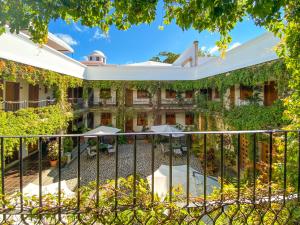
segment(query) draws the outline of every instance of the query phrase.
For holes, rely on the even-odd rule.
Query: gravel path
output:
[[[137,174],[143,177],[151,176],[151,144],[146,143],[142,140],[137,142]],[[133,144],[119,145],[119,156],[118,169],[119,177],[126,177],[133,174],[134,159],[133,155],[134,151],[133,148]],[[96,180],[97,162],[96,156],[91,159],[87,157],[86,151],[81,154],[81,185],[84,185],[92,181]],[[99,166],[100,176],[100,182],[104,182],[108,179],[114,179],[115,175],[115,154],[109,155],[106,153],[100,152],[100,162]],[[77,158],[65,168],[62,172],[62,180],[66,180],[68,185],[70,189],[75,189],[77,185]],[[164,156],[159,149],[155,149],[155,170],[159,168],[161,164],[169,165],[169,156],[167,155]],[[192,153],[190,156],[190,163],[191,167],[198,171],[202,171],[200,161]],[[178,157],[173,157],[173,165],[186,165],[186,156]],[[55,177],[54,182],[58,182],[57,177]]]

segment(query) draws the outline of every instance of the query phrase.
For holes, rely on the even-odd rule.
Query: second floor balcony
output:
[[[46,106],[53,105],[56,103],[56,99],[45,99],[47,100],[30,101],[26,100],[22,101],[5,101],[1,102],[0,109],[4,110],[5,111],[9,111],[14,112],[20,110],[20,109],[29,108],[45,107]]]

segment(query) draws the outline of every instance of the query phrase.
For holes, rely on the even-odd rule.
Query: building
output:
[[[153,125],[164,124],[179,126],[184,130],[201,129],[207,129],[199,112],[198,96],[203,95],[208,101],[221,102],[225,108],[247,104],[250,98],[255,95],[259,96],[261,105],[270,106],[278,97],[275,80],[269,79],[254,87],[236,83],[225,90],[223,101],[221,101],[220,92],[216,87],[194,88],[198,85],[187,87],[173,88],[175,83],[179,87],[178,83],[196,83],[204,79],[213,78],[239,70],[279,60],[273,49],[279,40],[270,33],[266,33],[250,41],[227,52],[226,58],[214,57],[198,57],[198,42],[194,42],[192,46],[183,52],[173,64],[158,63],[150,61],[123,65],[112,65],[108,63],[104,53],[97,50],[93,52],[88,56],[86,61],[79,62],[66,55],[74,50],[61,40],[50,34],[46,45],[40,47],[31,42],[30,38],[26,32],[21,32],[17,35],[7,32],[0,36],[0,60],[42,69],[55,72],[63,76],[68,76],[83,80],[83,86],[67,88],[67,99],[72,104],[76,118],[73,122],[73,126],[91,129],[100,125],[107,125],[118,126],[126,132],[136,132],[143,131]],[[1,104],[0,109],[6,111],[16,111],[21,108],[32,107],[43,107],[56,103],[54,88],[50,88],[40,83],[32,84],[19,77],[12,81],[1,78],[3,87],[0,93]],[[74,129],[70,125],[69,133]]]

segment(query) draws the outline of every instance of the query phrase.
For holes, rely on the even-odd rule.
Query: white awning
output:
[[[150,130],[164,136],[169,136],[171,132],[172,133],[177,132],[182,132],[182,131],[172,126],[168,125],[160,125],[156,126],[151,126]],[[176,133],[178,134],[172,134],[172,137],[181,137],[185,135],[181,133]]]
[[[121,130],[119,129],[114,127],[104,126],[100,126],[96,128],[85,133],[84,134],[85,136],[89,136],[106,134],[114,134],[119,132]]]
[[[167,165],[162,165],[154,172],[154,191],[162,200],[168,195],[169,189],[169,178],[170,174],[169,169],[171,168]],[[189,191],[190,197],[198,197],[204,194],[204,178],[203,174],[196,170],[191,167],[189,169]],[[187,189],[187,165],[182,165],[178,166],[172,166],[172,186],[175,187],[181,186],[183,190],[182,194],[186,195]],[[208,195],[212,193],[215,188],[221,187],[216,178],[210,176],[206,176],[206,194]],[[152,175],[147,177],[150,186],[152,185],[151,180],[152,182]]]

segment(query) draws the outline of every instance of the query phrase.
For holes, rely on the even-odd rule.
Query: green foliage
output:
[[[71,152],[73,149],[73,141],[71,137],[65,137],[63,140],[63,144],[64,152]]]
[[[169,52],[163,51],[165,52],[160,52],[158,55],[151,58],[150,61],[153,61],[167,63],[172,64],[179,56],[180,54],[175,53],[171,52]]]
[[[207,206],[203,208],[203,196],[198,196],[190,197],[190,202],[192,207],[182,207],[186,202],[185,196],[182,186],[173,187],[172,192],[172,203],[169,203],[169,197],[161,198],[155,194],[152,202],[151,189],[147,179],[138,178],[134,181],[133,175],[126,178],[119,178],[117,186],[114,180],[109,180],[99,185],[99,189],[97,189],[96,181],[82,187],[77,191],[80,195],[80,214],[79,218],[74,212],[77,208],[77,195],[67,197],[62,192],[60,200],[62,208],[64,212],[62,219],[67,224],[74,224],[79,219],[80,223],[91,224],[95,223],[108,224],[148,224],[150,225],[161,224],[171,225],[176,224],[190,225],[203,224],[210,224],[210,220],[201,219],[203,215],[207,215],[215,220],[215,225],[231,224],[236,225],[248,223],[251,224],[287,224],[295,222],[299,220],[299,209],[297,203],[287,200],[285,204],[279,201],[271,204],[261,201],[253,211],[253,204],[248,203],[252,202],[253,194],[251,186],[241,187],[240,192],[240,203],[236,202],[237,189],[234,185],[224,182],[223,192],[215,188],[212,194],[207,195]],[[49,224],[56,224],[58,219],[58,195],[47,194],[42,197],[43,205],[39,208],[39,199],[37,195],[30,197],[24,196],[24,211],[29,212],[26,221],[30,221],[36,223],[42,219]],[[1,206],[5,205],[7,211],[13,212],[16,208],[20,193],[2,195],[0,199]],[[256,200],[264,199],[268,192],[268,185],[257,181],[257,187]],[[16,217],[9,217],[7,220],[14,225]],[[224,205],[219,201],[221,197],[228,202]],[[291,194],[294,190],[287,188],[287,195]],[[272,189],[279,188],[278,184],[272,184]],[[99,191],[99,200],[95,197]],[[118,203],[116,207],[116,197],[117,196]],[[135,195],[132,193],[135,189]]]
[[[271,106],[267,107],[256,104],[252,104],[235,107],[233,109],[225,111],[224,116],[224,122],[230,126],[230,129],[239,130],[247,130],[270,129],[274,129],[282,127],[285,122],[282,118],[283,113],[284,109],[283,105],[281,101],[277,101]]]
[[[9,81],[15,81],[18,79],[22,79],[26,80],[29,84],[33,84],[33,85],[41,83],[42,84],[49,87],[53,86],[57,86],[66,85],[69,87],[75,87],[82,86],[82,81],[81,79],[66,75],[63,75],[49,70],[41,69],[31,66],[11,61],[0,59],[0,78]]]
[[[217,88],[223,93],[227,89],[236,84],[240,84],[252,86],[262,84],[266,81],[275,80],[278,84],[278,89],[281,94],[287,92],[288,83],[289,75],[286,70],[285,66],[279,59],[274,61],[254,66],[233,71],[215,76],[193,81],[191,80],[169,81],[84,81],[84,86],[89,87],[93,87],[101,89],[110,88],[112,87],[117,90],[121,90],[125,87],[131,88],[135,88],[139,90],[149,90],[152,94],[159,88],[165,88],[174,90],[178,92],[208,88]]]
[[[30,135],[38,135],[55,134],[62,130],[66,129],[68,125],[68,121],[72,119],[72,113],[64,111],[58,104],[54,106],[50,106],[39,108],[33,108],[21,109],[16,112],[6,112],[0,111],[0,135],[7,136]],[[19,143],[19,140],[16,138],[6,138],[4,141],[5,156],[8,157],[12,155],[14,150],[16,150]],[[26,138],[26,144],[36,143],[37,138]]]

